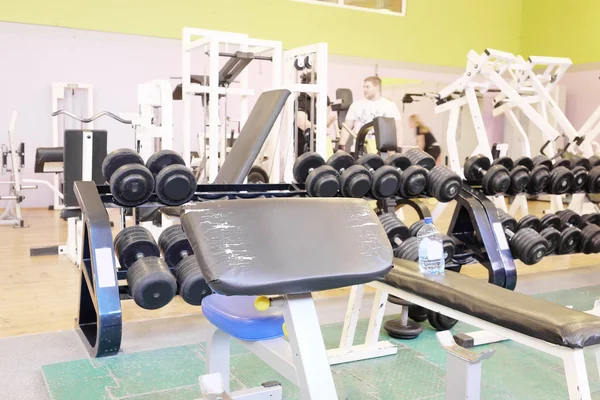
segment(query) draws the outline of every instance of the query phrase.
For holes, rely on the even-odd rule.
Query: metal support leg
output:
[[[562,357],[564,365],[569,397],[570,400],[591,400],[591,396],[583,350],[581,349],[575,349],[570,351]]]
[[[222,387],[225,392],[229,392],[230,388],[230,336],[217,328],[207,342],[206,356],[207,358],[208,374],[219,374],[222,378]]]
[[[485,351],[479,354],[463,348],[457,345],[454,340],[450,331],[444,331],[436,333],[438,340],[447,353],[446,378],[446,399],[461,400],[459,399],[480,400],[481,384],[481,366],[483,360],[491,358],[496,350],[491,350]]]

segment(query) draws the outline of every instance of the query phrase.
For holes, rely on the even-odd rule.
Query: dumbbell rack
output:
[[[126,280],[126,271],[116,269],[112,234],[107,207],[118,207],[114,203],[107,185],[97,185],[93,182],[75,182],[75,193],[81,209],[83,226],[83,239],[81,255],[81,265],[79,307],[78,315],[76,319],[76,329],[86,349],[91,357],[99,357],[115,355],[120,349],[122,334],[122,314],[120,300],[129,298],[127,284],[119,284],[119,280]],[[303,185],[287,184],[239,184],[227,185],[205,184],[197,186],[193,201],[205,201],[226,198],[230,199],[268,197],[307,197]],[[156,207],[161,205],[154,194],[148,202],[139,207]]]

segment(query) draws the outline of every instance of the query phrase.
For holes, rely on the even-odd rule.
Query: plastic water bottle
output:
[[[422,273],[427,274],[443,274],[445,270],[444,254],[443,247],[443,240],[441,235],[437,229],[433,224],[432,218],[424,218],[425,225],[417,232],[419,255],[419,268]]]

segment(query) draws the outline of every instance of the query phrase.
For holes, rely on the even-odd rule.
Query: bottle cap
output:
[[[425,217],[424,220],[425,223],[428,224],[432,224],[433,222],[432,218],[430,217]]]

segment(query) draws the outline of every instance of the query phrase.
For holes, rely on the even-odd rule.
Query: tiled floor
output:
[[[61,400],[86,398],[93,399],[139,399],[149,400],[166,399],[179,400],[198,399],[200,395],[197,379],[205,370],[204,343],[121,355],[112,358],[74,361],[43,366],[43,373],[52,399]],[[440,400],[444,398],[446,355],[435,339],[435,332],[424,322],[424,332],[418,339],[409,341],[391,340],[400,348],[397,355],[376,359],[339,365],[332,368],[339,399],[399,399],[408,400],[427,399]],[[493,348],[498,351],[491,359],[484,361],[482,391],[482,399],[538,399],[551,400],[568,398],[561,360],[510,341],[477,348]],[[234,345],[232,352],[232,390],[256,386],[266,381],[275,380],[283,382],[285,399],[299,399],[296,388],[239,345]],[[600,285],[554,292],[537,296],[564,305],[571,305],[580,310],[590,309],[595,299],[600,296]],[[600,381],[592,354],[586,354],[589,379],[594,399],[600,399]],[[342,324],[332,324],[323,327],[323,334],[328,349],[338,344]],[[363,319],[357,334],[357,340],[364,339],[366,323]],[[473,329],[460,323],[453,331],[465,332]]]

